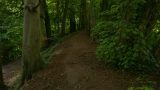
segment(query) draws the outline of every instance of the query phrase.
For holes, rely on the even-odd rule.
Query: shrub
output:
[[[22,40],[22,26],[21,24],[20,26],[18,21],[15,21],[15,23],[12,23],[12,25],[5,27],[2,26],[1,28],[0,35],[0,41],[1,43],[0,48],[2,55],[1,55],[3,62],[4,64],[5,62],[5,64],[10,62],[14,60],[18,57],[21,56],[21,52]]]
[[[112,28],[116,26],[115,24],[114,26],[114,22],[107,22],[103,21],[101,22],[100,22],[92,29],[91,36],[94,40],[96,40],[97,43],[100,43],[101,42],[106,38],[114,34],[115,33],[115,29]]]
[[[115,67],[120,69],[129,71],[129,70],[141,72],[147,72],[152,71],[156,69],[158,65],[157,64],[158,61],[155,58],[152,52],[151,52],[152,50],[151,45],[148,44],[145,37],[142,32],[134,27],[134,25],[129,25],[129,24],[125,22],[121,22],[115,21],[117,22],[102,22],[98,24],[95,27],[92,31],[92,32],[91,36],[99,43],[97,49],[97,57],[105,62],[105,64],[109,64]]]

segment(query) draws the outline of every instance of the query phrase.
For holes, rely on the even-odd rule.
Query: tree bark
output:
[[[95,12],[97,11],[93,9],[95,9],[94,5],[95,7],[94,2],[94,0],[90,0],[89,9],[89,15],[90,19],[89,17],[90,25],[90,27],[94,27],[96,24],[96,14],[98,17],[97,13],[99,12]]]
[[[143,7],[141,11],[143,12],[139,15],[141,15],[139,18],[139,26],[140,30],[142,30],[146,36],[147,35],[153,30],[153,29],[157,21],[157,19],[159,16],[160,15],[158,10],[160,7],[160,1],[158,0],[150,0],[146,2]]]
[[[2,59],[0,55],[0,89],[3,89],[4,87],[3,75],[2,70]]]
[[[86,29],[87,29],[87,1],[85,0],[81,0],[80,10],[81,8],[80,13],[80,28],[81,30]]]
[[[66,35],[65,34],[66,25],[66,21],[68,10],[68,8],[69,0],[65,0],[65,5],[63,11],[62,24],[61,28],[62,26],[61,35],[62,36]]]
[[[43,0],[44,5],[44,9],[45,11],[44,10],[45,14],[45,25],[47,38],[48,43],[50,43],[51,39],[51,28],[50,19],[48,11],[48,7],[46,1],[47,0]]]
[[[46,5],[46,0],[41,0],[41,2],[42,2],[40,6],[41,6],[40,10],[41,24],[41,30],[42,34],[41,32],[42,36],[41,34],[42,40],[42,42],[46,45],[41,44],[44,46],[48,46],[51,42],[51,31],[50,18],[48,12],[47,3]]]
[[[101,10],[101,12],[105,11],[107,9],[108,5],[108,1],[106,0],[101,0],[100,6]]]
[[[5,84],[4,83],[3,77],[2,66],[2,59],[3,55],[2,57],[2,51],[0,51],[0,90],[5,90],[6,88]],[[0,49],[2,45],[0,43]]]
[[[73,5],[70,5],[70,12],[69,16],[70,20],[70,33],[77,31],[76,30],[76,24],[75,15],[75,11]]]
[[[41,44],[41,46],[42,48],[46,46],[47,42],[46,28],[45,25],[45,9],[44,0],[41,0],[40,9],[40,30],[41,28],[40,32]]]
[[[59,31],[60,29],[60,0],[56,0],[56,11],[55,24],[55,30]]]
[[[30,79],[32,78],[32,74],[41,68],[42,68],[43,62],[40,55],[40,29],[41,31],[40,26],[40,0],[25,0],[24,3],[25,7],[24,16],[24,24],[23,41],[23,50],[22,54],[23,66],[22,81],[21,84],[23,85],[25,81]]]

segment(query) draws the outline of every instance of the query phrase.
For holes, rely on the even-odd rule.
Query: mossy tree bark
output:
[[[24,3],[25,7],[24,16],[24,24],[23,41],[23,54],[22,52],[23,65],[22,82],[21,84],[24,84],[25,81],[31,79],[33,73],[41,68],[42,68],[43,62],[40,55],[40,29],[41,31],[40,26],[40,0],[25,0]]]

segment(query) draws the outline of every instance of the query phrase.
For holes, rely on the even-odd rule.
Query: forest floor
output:
[[[64,40],[61,44],[57,46],[54,52],[49,65],[47,67],[33,75],[33,78],[27,82],[26,83],[21,89],[22,90],[127,90],[127,88],[131,86],[140,85],[140,81],[137,81],[137,76],[113,69],[104,65],[103,62],[97,61],[95,53],[96,45],[90,38],[87,32],[85,31],[80,31],[71,36]],[[156,83],[153,85],[157,86],[157,82],[154,81],[156,80],[152,78],[153,83]],[[160,89],[156,89],[156,90],[160,90]]]
[[[15,80],[17,80],[18,76],[19,77],[21,71],[21,67],[22,63],[21,65],[21,60],[19,59],[15,61],[3,66],[3,74],[4,78],[3,76],[5,84],[5,85],[9,86],[9,87],[13,85]]]

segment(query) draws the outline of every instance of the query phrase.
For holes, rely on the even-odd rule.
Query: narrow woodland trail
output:
[[[15,80],[18,78],[19,78],[21,70],[21,66],[22,68],[21,64],[21,60],[19,60],[21,59],[17,60],[8,64],[4,66],[3,67],[3,77],[4,75],[3,79],[4,78],[5,85],[9,86],[9,87],[13,85]]]
[[[75,34],[69,38],[65,40],[62,44],[57,47],[54,53],[51,63],[48,67],[43,70],[42,70],[34,75],[32,80],[28,81],[22,88],[22,90],[127,90],[127,86],[128,87],[133,84],[132,83],[131,76],[127,76],[127,74],[104,67],[104,65],[96,59],[95,50],[96,46],[90,39],[88,35],[85,31],[82,31]]]

